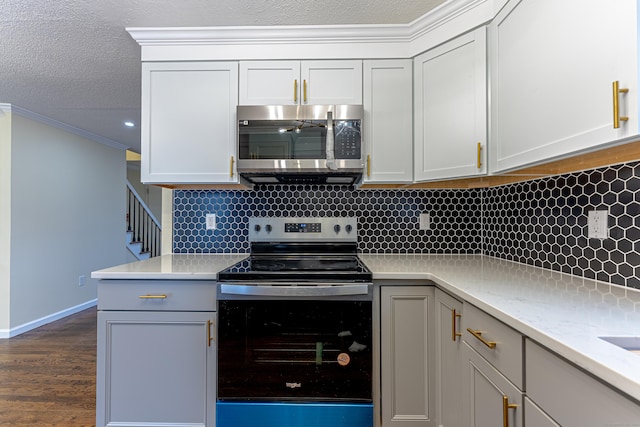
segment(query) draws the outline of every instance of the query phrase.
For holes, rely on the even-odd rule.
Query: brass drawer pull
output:
[[[472,329],[473,328],[467,328],[467,331],[470,333],[479,340],[490,349],[494,349],[497,345],[497,343],[492,341],[488,341],[481,335],[482,333],[481,331],[477,331]]]
[[[519,406],[516,404],[509,404],[509,400],[508,396],[504,395],[503,396],[503,426],[505,427],[509,427],[509,424],[508,409],[515,409]]]
[[[208,347],[211,347],[211,343],[213,339],[211,331],[213,322],[211,320],[207,320],[207,343]]]
[[[303,101],[306,105],[307,101],[307,81],[305,78],[303,81]]]
[[[628,93],[630,89],[626,88],[619,88],[619,81],[613,81],[613,109],[614,121],[613,128],[617,130],[620,126],[620,121],[627,121],[630,119],[626,116],[620,116],[619,109],[619,94],[624,93]]]
[[[296,103],[297,103],[298,97],[297,98],[298,86],[298,80],[296,79],[294,79],[294,91],[293,102]]]
[[[461,314],[457,313],[456,309],[453,309],[452,312],[452,319],[451,317],[452,323],[452,341],[456,342],[457,338],[457,337],[461,337],[463,335],[461,333],[457,332],[456,323],[456,318],[460,318]]]
[[[159,295],[140,295],[139,298],[142,299],[167,299],[167,295],[165,294],[161,294]]]

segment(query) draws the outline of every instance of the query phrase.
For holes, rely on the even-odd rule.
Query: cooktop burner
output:
[[[328,272],[338,270],[358,271],[358,261],[356,257],[342,258],[324,257],[320,258],[314,257],[296,257],[281,259],[271,259],[268,257],[251,257],[249,261],[250,269],[254,271],[326,271]]]

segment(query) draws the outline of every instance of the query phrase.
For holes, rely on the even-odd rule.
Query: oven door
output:
[[[372,314],[371,285],[297,286],[242,286],[222,284],[219,291],[218,314],[218,400],[301,401],[326,401],[372,402]],[[331,295],[319,296],[322,292],[331,292]]]
[[[305,427],[320,425],[371,427],[373,418],[372,391],[372,312],[371,285],[363,285],[367,292],[348,295],[352,291],[325,296],[318,295],[335,286],[251,286],[259,295],[247,294],[247,287],[226,284],[219,287],[218,316],[218,395],[217,418],[219,427],[253,425],[259,420],[261,425],[280,425],[275,420],[300,419],[287,425]],[[293,295],[315,287],[314,295]],[[285,295],[275,295],[277,288],[289,288]]]

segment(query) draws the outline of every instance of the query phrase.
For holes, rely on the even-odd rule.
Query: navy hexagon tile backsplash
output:
[[[631,163],[604,168],[540,179],[483,190],[483,253],[493,256],[640,289],[640,163]],[[609,210],[608,221],[610,237],[604,240],[587,238],[587,218],[589,210]]]
[[[286,216],[291,217],[336,217],[353,216],[359,218],[359,251],[369,253],[396,253],[400,252],[421,253],[478,253],[481,248],[480,224],[481,216],[481,190],[441,190],[431,191],[355,190],[339,186],[272,186],[264,185],[253,191],[192,191],[180,190],[174,192],[174,253],[248,252],[248,217]],[[419,230],[419,212],[428,212],[431,216],[431,229]],[[217,230],[205,230],[205,213],[217,214]]]
[[[248,253],[248,218],[252,216],[355,216],[359,218],[359,251],[366,253],[480,253],[636,288],[640,287],[640,163],[630,163],[484,189],[456,190],[355,190],[338,186],[259,186],[253,191],[204,191],[174,190],[174,253]],[[587,211],[608,209],[610,238],[603,240],[587,238]],[[217,214],[217,230],[205,230],[205,213]],[[419,230],[419,213],[430,213],[431,230]]]

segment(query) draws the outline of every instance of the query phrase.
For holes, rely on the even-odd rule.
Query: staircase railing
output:
[[[127,209],[126,213],[127,225],[127,231],[132,233],[133,237],[133,241],[141,243],[141,251],[149,254],[151,258],[161,254],[160,246],[161,244],[161,225],[136,191],[131,184],[127,181]]]

